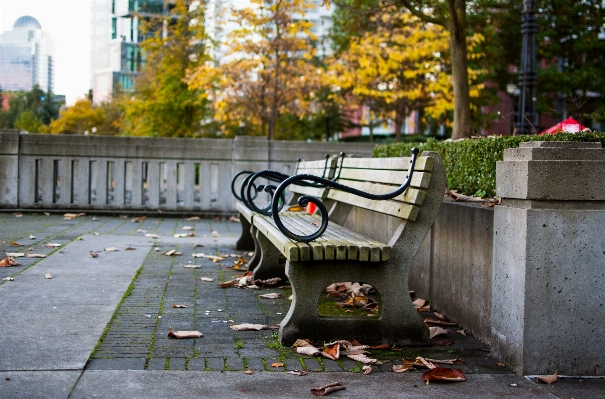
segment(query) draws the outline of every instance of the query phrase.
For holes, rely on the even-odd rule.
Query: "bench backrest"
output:
[[[339,202],[408,220],[415,221],[425,197],[425,191],[429,186],[433,164],[433,157],[421,156],[417,158],[410,186],[403,194],[391,200],[383,200],[379,201],[368,199],[333,188],[329,190],[326,198]],[[405,181],[408,173],[411,158],[406,157],[398,158],[345,158],[338,183],[372,194],[384,194],[394,191]]]
[[[294,174],[308,174],[316,176],[323,177],[330,179],[335,175],[337,166],[338,166],[340,161],[338,156],[331,156],[327,161],[327,166],[325,159],[313,161],[300,161]],[[310,195],[321,199],[326,198],[328,190],[327,188],[322,188],[302,186],[293,184],[288,187],[289,191],[295,194],[295,198],[301,195]],[[325,175],[324,172],[324,167],[325,169]]]

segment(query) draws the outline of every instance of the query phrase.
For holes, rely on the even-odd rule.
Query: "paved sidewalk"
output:
[[[383,397],[438,398],[445,397],[468,398],[605,398],[605,379],[566,378],[548,387],[498,365],[489,355],[489,346],[450,330],[447,337],[456,341],[450,346],[415,347],[373,352],[373,356],[383,361],[369,376],[361,373],[361,364],[347,358],[336,361],[300,355],[278,343],[276,330],[233,332],[228,325],[247,323],[277,325],[288,310],[290,289],[276,287],[254,290],[217,287],[217,282],[231,279],[244,271],[229,269],[236,257],[227,257],[218,264],[207,258],[194,258],[191,254],[236,255],[248,259],[250,254],[233,249],[241,228],[238,223],[227,220],[192,220],[154,217],[133,222],[134,217],[84,216],[68,220],[59,215],[27,214],[17,217],[10,213],[0,213],[0,252],[23,252],[27,254],[45,254],[46,258],[19,257],[20,266],[0,269],[0,398],[101,398],[282,397],[289,398],[312,397],[309,389],[340,380],[348,389],[329,395],[335,398]],[[402,364],[402,358],[418,356],[442,359],[455,357],[462,360],[460,367],[469,380],[462,383],[424,385],[420,373],[395,373],[390,370],[393,364]],[[205,334],[202,338],[177,340],[166,337],[171,326],[175,330],[197,330]],[[263,299],[258,296],[270,292],[281,293],[279,299]],[[285,373],[292,370],[306,370],[308,375],[300,377]],[[171,249],[182,253],[177,257],[162,254]],[[191,234],[196,236],[175,238],[175,234]],[[173,308],[174,304],[187,304],[188,308]],[[284,363],[284,367],[271,367],[271,363]],[[202,277],[213,278],[213,282],[201,281]],[[15,281],[3,281],[4,277],[13,277]],[[19,242],[23,247],[10,246]],[[112,247],[118,251],[104,251]]]

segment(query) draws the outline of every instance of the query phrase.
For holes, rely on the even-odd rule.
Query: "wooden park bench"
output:
[[[264,210],[268,215],[271,204],[271,196],[268,202],[259,204],[254,201],[258,196],[266,195],[262,189],[271,183],[280,182],[291,176],[269,170],[265,170],[260,172],[242,171],[234,176],[231,186],[232,192],[238,201],[236,205],[242,227],[242,232],[236,244],[236,250],[254,250],[254,254],[248,263],[248,270],[253,272],[253,279],[266,279],[276,277],[286,280],[285,271],[280,255],[267,240],[265,236],[259,233],[253,222],[254,217]],[[330,179],[335,177],[339,163],[338,159],[343,159],[346,154],[342,153],[338,156],[326,155],[325,160],[307,161],[298,160],[295,174],[308,174]],[[327,191],[324,187],[319,187],[311,185],[293,185],[290,190],[291,196],[286,202],[285,195],[282,200],[287,212],[288,206],[295,204],[297,199],[303,195],[311,195],[325,200]],[[268,180],[267,184],[259,185],[264,180]]]
[[[353,338],[363,342],[380,340],[390,344],[404,345],[425,344],[429,343],[429,331],[413,305],[408,292],[408,274],[417,252],[436,217],[441,205],[446,184],[444,166],[438,153],[425,152],[418,158],[416,149],[411,158],[344,158],[338,183],[309,175],[296,175],[284,180],[274,192],[271,215],[256,214],[251,221],[262,253],[259,268],[264,261],[274,262],[280,254],[286,258],[286,274],[292,284],[293,298],[291,306],[280,326],[279,337],[282,344],[289,345],[299,339],[307,338],[317,342]],[[318,302],[326,287],[337,282],[361,282],[372,285],[378,294],[380,310],[376,317],[318,316]],[[397,224],[392,237],[384,243],[342,226],[354,207],[392,216]],[[288,188],[293,189],[302,180],[325,184],[324,188],[315,199],[303,196],[298,201],[302,207],[309,201],[316,203],[319,209],[314,215],[298,212],[277,212],[279,196]],[[322,198],[329,202],[327,207],[322,204]]]

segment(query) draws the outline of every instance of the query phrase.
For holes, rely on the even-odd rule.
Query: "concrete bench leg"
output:
[[[388,262],[383,262],[379,264],[353,261],[315,261],[311,262],[286,262],[286,272],[292,285],[293,301],[287,314],[280,324],[279,337],[281,344],[290,345],[297,339],[310,339],[317,343],[341,339],[356,339],[363,343],[377,341],[400,345],[427,345],[429,341],[429,330],[413,305],[409,295],[407,282],[408,272]],[[328,285],[343,281],[363,282],[372,285],[380,295],[381,317],[320,317],[317,313],[317,305],[321,294]]]
[[[248,271],[253,271],[258,265],[260,261],[262,252],[260,246],[260,245],[256,236],[257,236],[258,229],[254,226],[252,226],[250,232],[254,242],[254,254],[251,258],[248,263]]]
[[[281,253],[262,233],[255,229],[256,231],[255,238],[258,243],[257,250],[260,254],[260,258],[258,264],[253,271],[253,279],[267,279],[277,277],[282,278],[282,281],[286,281],[286,277],[284,267],[280,265],[280,259]]]
[[[238,240],[236,244],[236,250],[250,250],[254,249],[254,242],[253,237],[251,233],[251,224],[240,212],[239,217],[242,229],[241,235]]]

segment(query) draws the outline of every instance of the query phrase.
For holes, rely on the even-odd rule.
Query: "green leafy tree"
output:
[[[39,133],[41,128],[43,124],[37,114],[30,109],[26,109],[20,114],[15,122],[15,127],[22,131],[24,130],[31,133]]]
[[[187,79],[191,87],[201,90],[211,100],[216,119],[224,123],[225,131],[236,129],[238,121],[245,121],[247,131],[266,136],[270,139],[281,138],[293,138],[289,131],[278,126],[281,122],[289,119],[286,114],[297,116],[301,121],[310,119],[315,109],[317,93],[321,88],[320,78],[323,71],[314,61],[316,51],[314,45],[315,36],[311,32],[312,23],[305,19],[307,12],[315,8],[315,4],[307,0],[251,0],[251,6],[232,10],[232,21],[238,26],[227,38],[226,42],[222,44],[226,50],[220,62],[213,64],[207,63],[194,69]]]
[[[198,90],[189,87],[184,81],[187,71],[205,62],[208,58],[206,51],[206,43],[207,37],[203,23],[205,10],[202,2],[196,7],[191,7],[191,1],[177,0],[169,16],[151,17],[143,25],[147,38],[141,45],[145,55],[145,67],[136,81],[134,96],[124,97],[119,101],[124,113],[123,127],[126,134],[138,136],[195,137],[200,135],[200,122],[208,117],[208,102]]]

